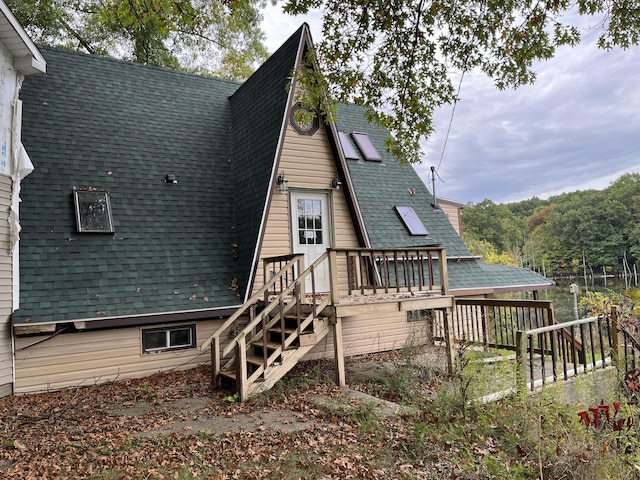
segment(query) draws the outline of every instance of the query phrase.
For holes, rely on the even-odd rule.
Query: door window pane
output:
[[[323,243],[322,226],[322,200],[302,199],[297,200],[297,208],[299,235],[299,244],[303,244],[310,245]]]

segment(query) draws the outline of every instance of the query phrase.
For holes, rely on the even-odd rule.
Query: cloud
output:
[[[590,28],[598,19],[580,18],[584,34],[580,46],[560,48],[554,59],[538,64],[536,83],[513,90],[499,91],[488,78],[477,72],[467,73],[462,84],[461,100],[456,107],[449,136],[445,139],[452,112],[452,105],[436,111],[434,117],[435,132],[424,144],[423,164],[415,167],[425,183],[430,186],[430,165],[437,165],[440,181],[436,182],[436,195],[460,201],[478,203],[487,197],[497,203],[522,200],[536,196],[543,198],[559,193],[593,188],[602,189],[625,172],[640,171],[640,53],[638,49],[602,51],[595,46],[599,30]],[[304,22],[309,23],[315,42],[321,38],[322,11],[316,9],[307,15],[294,17],[282,14],[282,6],[269,4],[264,11],[263,27],[267,36],[267,47],[272,53]]]
[[[602,189],[622,174],[638,170],[640,166],[640,117],[637,113],[640,106],[640,53],[637,49],[604,51],[596,49],[593,34],[577,47],[562,49],[555,58],[539,65],[536,84],[513,91],[498,91],[487,78],[472,73],[464,82],[461,93],[462,101],[457,105],[451,131],[442,160],[441,156],[452,107],[436,112],[435,121],[438,131],[425,144],[425,164],[416,168],[423,179],[428,180],[428,165],[440,163],[439,174],[443,182],[436,185],[438,195],[466,202],[478,203],[487,197],[497,203],[521,200],[535,196],[543,198],[559,193],[590,188]]]

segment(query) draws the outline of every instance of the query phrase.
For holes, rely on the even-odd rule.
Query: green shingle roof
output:
[[[255,250],[264,207],[270,191],[270,180],[277,153],[277,148],[282,129],[288,103],[292,72],[296,65],[297,55],[303,32],[309,27],[304,24],[232,95],[231,101],[234,147],[233,157],[231,161],[235,179],[236,193],[234,200],[238,221],[238,249],[240,257],[251,256]],[[248,283],[253,271],[247,270],[240,274],[244,284]]]
[[[457,261],[448,260],[449,285],[451,290],[485,289],[491,289],[497,292],[506,291],[514,291],[531,289],[535,286],[539,288],[549,288],[555,285],[553,281],[531,270],[486,263],[476,260],[466,260]]]
[[[368,122],[364,114],[365,109],[354,105],[340,105],[338,110],[337,127],[349,137],[352,131],[367,133],[382,158],[382,162],[366,161],[356,146],[359,160],[347,160],[348,169],[355,189],[356,198],[365,222],[370,243],[372,248],[415,246],[439,244],[445,246],[448,256],[469,256],[470,253],[442,211],[432,207],[433,196],[415,171],[412,166],[399,164],[386,149],[385,143],[388,133],[376,125]],[[394,209],[395,205],[411,206],[429,232],[429,236],[412,236],[405,227]]]
[[[20,259],[20,309],[13,314],[14,323],[54,322],[222,309],[240,304],[252,276],[263,213],[269,192],[288,104],[290,77],[309,28],[305,24],[245,83],[241,84],[44,47],[49,73],[25,79],[21,94],[23,102],[23,142],[36,168],[22,183]],[[398,165],[384,149],[385,132],[367,122],[360,107],[341,105],[337,127],[345,132],[366,131],[383,157],[381,162],[346,161],[372,247],[399,247],[444,244],[449,256],[465,257],[470,254],[441,210],[431,208],[432,196],[412,167]],[[102,188],[110,191],[115,234],[77,234],[72,193],[73,186]],[[519,270],[510,273],[470,260],[450,266],[452,288],[503,284],[509,276],[512,285],[536,280]],[[393,209],[394,204],[412,206],[430,233],[428,237],[410,235]],[[176,175],[178,184],[168,184],[163,181],[166,174]]]
[[[371,248],[382,248],[439,244],[445,247],[447,255],[450,259],[448,263],[449,283],[451,289],[486,288],[511,288],[527,286],[550,286],[554,282],[530,270],[483,263],[473,258],[442,210],[433,208],[433,196],[413,167],[399,165],[385,148],[385,140],[388,136],[387,132],[366,120],[364,108],[353,105],[339,105],[337,127],[348,136],[358,155],[359,160],[347,160],[349,173],[353,183],[358,204],[363,217]],[[411,206],[429,232],[428,236],[411,236],[394,209],[394,205]],[[366,161],[349,134],[354,131],[367,133],[382,158],[382,162]]]
[[[238,83],[187,74],[43,47],[49,66],[48,74],[25,80],[21,95],[24,107],[22,140],[36,168],[23,182],[21,212],[21,303],[13,317],[14,323],[58,321],[211,309],[239,304],[246,288],[271,169],[278,143],[279,129],[286,105],[286,79],[294,65],[300,30],[240,90]],[[73,186],[102,188],[110,191],[115,235],[77,234],[72,194]],[[168,184],[163,181],[166,174],[176,174],[178,184]],[[267,86],[271,95],[255,96],[260,84]]]

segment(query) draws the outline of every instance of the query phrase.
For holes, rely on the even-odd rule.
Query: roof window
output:
[[[346,159],[358,160],[359,158],[358,154],[345,133],[343,131],[339,131],[338,134],[343,153]]]
[[[371,161],[381,161],[382,158],[376,149],[368,135],[366,133],[358,132],[352,132],[351,135],[366,160]]]
[[[424,236],[428,235],[428,232],[420,219],[417,214],[412,207],[408,206],[400,206],[396,205],[394,208],[403,222],[405,226],[411,235],[420,236]]]
[[[114,231],[110,202],[110,192],[93,187],[88,187],[84,188],[74,187],[73,190],[77,227],[77,231],[81,233],[113,233]]]

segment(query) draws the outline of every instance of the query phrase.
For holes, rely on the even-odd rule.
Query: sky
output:
[[[640,47],[604,51],[596,48],[597,30],[587,28],[596,20],[583,20],[581,27],[583,37],[580,46],[559,49],[553,59],[539,64],[536,68],[537,78],[535,84],[521,87],[516,90],[499,91],[490,80],[480,73],[468,72],[461,83],[460,100],[456,106],[446,106],[434,113],[435,133],[424,142],[422,164],[414,166],[426,184],[431,188],[430,167],[435,165],[438,173],[435,186],[437,196],[466,203],[478,203],[488,198],[495,203],[515,202],[536,196],[544,199],[559,193],[590,189],[601,190],[625,173],[640,172]],[[264,12],[263,26],[268,50],[272,53],[305,21],[310,25],[314,42],[321,40],[321,11],[316,11],[304,16],[293,17],[281,14],[281,5],[269,5]]]

